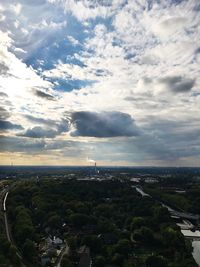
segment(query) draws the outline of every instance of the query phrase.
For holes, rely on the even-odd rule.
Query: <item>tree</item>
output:
[[[31,240],[27,239],[24,244],[22,249],[24,257],[29,261],[31,262],[35,262],[35,260],[37,256],[37,252],[35,246],[35,245]]]
[[[137,241],[142,241],[147,243],[151,243],[154,242],[154,236],[153,232],[150,228],[146,227],[142,227],[139,229],[134,231],[133,235],[133,239]]]
[[[68,245],[71,250],[76,250],[76,245],[77,247],[76,242],[76,241],[75,237],[70,237],[69,239],[68,237],[67,243]]]
[[[121,254],[127,256],[132,250],[131,242],[129,240],[125,239],[120,239],[122,240],[119,240],[115,247],[116,252]]]
[[[113,223],[112,224],[110,220],[99,220],[98,225],[98,231],[101,233],[108,233],[116,231],[116,227]]]
[[[4,255],[7,255],[9,251],[10,246],[10,242],[8,242],[6,238],[2,235],[0,237],[0,251],[2,251]]]
[[[86,245],[90,248],[92,252],[97,253],[101,251],[102,245],[102,240],[95,235],[86,235],[82,240],[82,244],[85,245]]]
[[[15,246],[11,245],[9,251],[9,258],[13,265],[16,266],[20,266],[20,261],[19,257],[17,253],[17,250]]]
[[[64,255],[61,261],[61,262],[60,266],[63,267],[72,267],[72,263],[67,256],[68,255]]]
[[[76,227],[79,228],[89,223],[89,216],[79,213],[75,213],[73,214],[69,217],[69,221]]]
[[[55,214],[53,215],[50,217],[49,216],[48,223],[48,224],[51,228],[52,229],[57,229],[61,227],[61,217],[59,215]]]
[[[132,231],[137,229],[143,226],[145,226],[146,222],[145,224],[145,219],[141,217],[134,217],[131,224],[131,229]]]
[[[121,266],[124,260],[124,256],[119,253],[115,253],[117,254],[113,254],[115,255],[113,256],[111,261],[113,261],[111,262],[117,266]]]
[[[175,230],[171,227],[168,227],[162,230],[163,241],[164,245],[167,245],[165,246],[173,248],[176,247],[180,247],[184,245],[185,243],[183,235],[181,235],[181,233]]]
[[[167,267],[167,262],[165,258],[161,256],[151,255],[153,256],[149,256],[146,260],[146,266],[149,267]]]
[[[24,243],[27,238],[33,238],[34,230],[33,226],[28,224],[24,224],[25,223],[21,224],[16,224],[14,233],[16,241],[19,245]]]
[[[98,256],[94,258],[94,261],[93,266],[96,267],[104,267],[104,266],[106,262],[105,258],[102,256]]]
[[[169,212],[167,208],[158,206],[159,207],[154,207],[154,213],[153,211],[154,219],[157,223],[169,222],[170,221],[170,217]]]

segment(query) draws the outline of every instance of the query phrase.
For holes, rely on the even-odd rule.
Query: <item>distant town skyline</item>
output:
[[[99,165],[124,166],[200,166],[200,49],[200,2],[196,0],[152,0],[142,1],[114,0],[110,1],[98,0],[3,0],[0,4],[0,165],[91,165],[94,160]]]

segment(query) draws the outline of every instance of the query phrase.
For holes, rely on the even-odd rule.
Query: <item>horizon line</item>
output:
[[[101,168],[104,167],[121,168],[200,168],[200,166],[165,166],[145,165],[144,166],[140,165],[106,165],[98,165],[96,166]],[[68,168],[73,167],[95,167],[95,165],[17,165],[19,164],[13,165],[1,165],[0,163],[0,168],[3,167],[9,167],[13,168],[14,167],[70,167]]]

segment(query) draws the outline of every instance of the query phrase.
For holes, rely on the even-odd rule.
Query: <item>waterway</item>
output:
[[[142,195],[143,196],[150,196],[150,195],[145,193],[141,188],[136,186],[131,186],[136,189],[136,191]]]
[[[193,250],[192,254],[194,259],[198,265],[200,267],[200,241],[193,241],[192,244]],[[143,196],[151,196],[147,194],[143,191],[141,187],[133,186],[136,190],[138,192]],[[175,210],[168,206],[163,203],[160,203],[170,211],[175,211]],[[195,231],[196,234],[198,232],[199,235],[199,231]]]
[[[194,241],[192,242],[193,250],[193,254],[192,252],[193,257],[198,265],[199,267],[200,265],[200,241]]]

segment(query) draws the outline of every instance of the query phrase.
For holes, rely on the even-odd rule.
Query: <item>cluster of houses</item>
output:
[[[59,263],[63,255],[63,251],[66,249],[67,245],[61,238],[53,236],[52,238],[50,237],[45,238],[40,242],[39,247],[40,257],[42,266],[59,266],[58,262]],[[84,245],[80,247],[77,251],[77,256],[78,254],[79,260],[77,266],[80,267],[90,267],[92,266],[92,262],[90,254],[90,248]]]
[[[42,240],[39,245],[39,249],[41,261],[42,266],[46,266],[50,264],[55,265],[57,260],[60,255],[62,251],[65,247],[66,246],[65,242],[61,238],[54,236],[52,237],[48,237]]]

